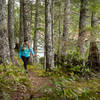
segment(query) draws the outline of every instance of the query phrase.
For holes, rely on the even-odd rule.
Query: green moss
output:
[[[39,76],[44,76],[45,72],[46,71],[37,65],[28,65],[28,69],[35,73]]]

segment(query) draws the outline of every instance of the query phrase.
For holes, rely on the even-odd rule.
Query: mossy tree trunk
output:
[[[30,37],[31,33],[31,8],[30,1],[28,0],[24,0],[24,24],[23,22],[24,28],[24,39],[28,39],[29,40],[31,36]]]
[[[19,39],[20,43],[19,41],[20,45],[19,43],[20,46],[24,40],[24,0],[20,0],[20,26]]]
[[[97,25],[97,21],[98,21],[97,17],[97,13],[94,11],[92,12],[91,21],[91,26],[93,31],[92,31],[90,44],[89,55],[89,59],[88,57],[90,69],[93,69],[97,71],[100,71],[100,63],[99,56],[99,52],[96,42],[95,36],[93,36],[97,33],[96,32],[97,27],[96,29]]]
[[[70,0],[65,0],[64,3],[65,1],[64,10],[64,18],[63,31],[63,46],[62,49],[63,47],[62,54],[64,57],[66,54],[67,46],[70,32]]]
[[[23,19],[24,23],[23,21],[24,29],[24,40],[27,39],[28,39],[30,44],[32,45],[32,40],[31,27],[31,21],[32,23],[31,19],[32,21],[31,17],[32,19],[31,14],[31,4],[30,0],[24,0],[24,11],[23,15],[24,13],[23,17],[25,17]],[[31,54],[29,62],[31,64],[33,64],[33,56]]]
[[[13,64],[14,64],[14,0],[8,0],[8,30],[9,40],[10,54],[11,59]]]
[[[85,51],[85,40],[86,32],[87,18],[88,2],[88,0],[80,0],[81,2],[80,9],[80,13],[79,26],[79,33],[78,42],[78,46],[80,50],[80,52],[82,56],[83,57],[84,57]]]
[[[36,7],[35,18],[35,22],[34,27],[35,25],[34,38],[34,51],[36,56],[34,58],[34,62],[37,62],[38,61],[37,52],[38,43],[39,35],[39,14],[40,4],[40,0],[36,0]]]
[[[45,45],[46,59],[46,70],[51,70],[54,66],[54,58],[53,45],[53,30],[52,32],[53,28],[52,30],[53,26],[52,28],[53,23],[51,22],[53,22],[52,19],[53,18],[52,15],[53,12],[50,11],[54,11],[52,9],[53,5],[52,7],[53,2],[52,4],[53,0],[45,0]]]
[[[9,44],[8,37],[7,26],[6,13],[6,0],[0,0],[0,64],[3,63],[5,63],[8,59],[9,61],[10,55]]]

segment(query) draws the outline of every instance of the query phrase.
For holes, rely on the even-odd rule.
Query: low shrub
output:
[[[65,72],[74,72],[76,74],[82,74],[86,72],[89,72],[89,67],[87,65],[87,58],[82,58],[80,55],[80,53],[78,49],[74,49],[76,50],[69,50],[66,55],[67,56],[57,55],[55,57],[55,65],[57,66],[61,66],[62,70]]]
[[[26,74],[24,69],[20,67],[12,65],[0,65],[0,92],[5,95],[3,96],[6,98],[5,96],[9,95],[10,94],[17,95],[18,92],[22,99],[23,97],[24,99],[25,94],[24,96],[25,93],[30,94],[31,92],[32,87],[28,77],[27,74]]]

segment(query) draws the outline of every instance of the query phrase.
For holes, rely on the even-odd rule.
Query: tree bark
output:
[[[46,56],[46,70],[51,70],[54,66],[54,59],[53,46],[53,38],[52,35],[53,37],[52,28],[52,15],[51,10],[52,12],[51,8],[52,10],[52,0],[45,0],[45,42]]]
[[[62,51],[63,55],[66,55],[66,51],[69,37],[70,31],[70,0],[65,0],[65,4],[64,13],[64,19],[63,32],[63,44],[64,42],[63,47],[63,53]]]
[[[8,0],[8,29],[9,41],[10,55],[13,65],[14,63],[14,0]]]
[[[26,39],[30,40],[31,36],[31,10],[30,1],[28,0],[24,0],[24,25],[23,23],[24,27],[24,39]]]
[[[65,41],[68,41],[70,30],[70,0],[65,0],[65,4],[64,13],[64,21],[63,34]]]
[[[58,38],[58,42],[57,55],[54,56],[54,57],[56,64],[55,62],[56,66],[58,61],[59,63],[62,52],[62,45],[61,47],[62,43],[61,45],[62,40],[61,42],[62,36],[61,32],[62,34],[61,30],[61,24],[63,20],[61,18],[61,4],[59,4],[59,31]]]
[[[92,12],[91,21],[91,27],[92,27],[94,32],[96,33],[95,31],[95,27],[96,28],[98,24],[97,25],[98,17],[97,19],[97,14],[94,10],[94,12]]]
[[[6,14],[6,0],[0,0],[0,64],[5,62],[5,61],[9,60],[10,54],[9,45],[8,36],[7,27]]]
[[[34,51],[36,56],[34,58],[34,62],[37,62],[38,61],[37,54],[38,41],[39,37],[39,29],[38,31],[39,25],[39,14],[40,4],[40,0],[36,0],[36,8],[35,19],[35,23],[34,27],[35,25],[34,38]]]
[[[97,13],[96,12],[92,12],[91,21],[91,26],[93,31],[92,31],[90,44],[89,55],[89,59],[88,57],[90,69],[93,69],[100,72],[100,66],[99,55],[99,51],[97,46],[96,41],[94,34],[96,34],[96,28],[98,24],[97,25],[98,18],[97,17]]]
[[[85,40],[86,30],[87,16],[88,4],[88,0],[79,0],[81,1],[80,14],[79,27],[79,33],[78,42],[78,46],[80,50],[80,52],[82,56],[83,57],[84,57],[85,49]]]
[[[20,0],[20,32],[19,37],[20,43],[19,41],[20,45],[21,45],[24,40],[24,0]]]
[[[24,24],[23,22],[24,28],[24,40],[27,39],[28,39],[29,42],[32,46],[32,41],[31,28],[31,21],[32,23],[31,18],[31,4],[30,0],[24,0]],[[33,64],[33,56],[31,54],[29,62],[31,64]]]
[[[61,12],[60,8],[61,10],[60,6],[61,7],[59,4],[59,34],[58,39],[59,37],[58,42],[58,48],[57,55],[59,56],[61,52],[60,53],[60,49],[61,49],[59,45],[61,45],[61,16],[60,18],[61,14],[60,16]],[[59,59],[59,58],[58,57],[58,59]]]

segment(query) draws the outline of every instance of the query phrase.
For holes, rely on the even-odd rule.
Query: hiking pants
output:
[[[24,67],[26,71],[27,70],[27,66],[29,58],[30,57],[27,57],[21,56],[24,63]]]

